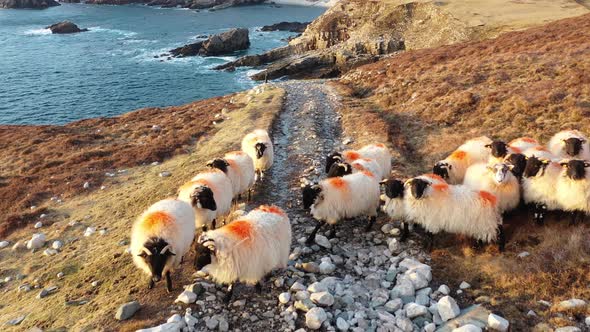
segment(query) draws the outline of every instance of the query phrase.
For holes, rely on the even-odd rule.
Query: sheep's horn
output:
[[[146,255],[151,256],[152,254],[152,252],[148,249],[146,247],[142,247],[141,251],[145,253]]]
[[[166,245],[161,251],[162,256],[163,255],[167,253],[168,251],[172,254],[174,254],[172,250],[172,248],[170,244]]]

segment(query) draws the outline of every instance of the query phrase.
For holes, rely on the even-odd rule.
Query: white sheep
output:
[[[404,197],[404,208],[406,217],[414,223],[421,225],[430,235],[439,233],[441,231],[468,236],[479,241],[489,242],[498,240],[498,244],[501,252],[504,248],[504,236],[501,216],[498,210],[496,196],[485,191],[477,191],[463,185],[450,185],[428,176],[419,176],[407,181]]]
[[[192,207],[185,202],[174,199],[165,199],[154,204],[145,211],[134,223],[132,227],[130,250],[133,257],[134,264],[150,276],[149,289],[153,288],[155,282],[161,281],[162,276],[166,276],[166,284],[168,293],[172,290],[172,284],[170,273],[180,266],[183,257],[189,250],[194,237],[195,229],[195,217]]]
[[[207,166],[221,170],[228,176],[232,184],[233,192],[233,196],[240,200],[242,194],[248,192],[248,200],[250,199],[252,187],[255,181],[255,173],[252,158],[242,151],[234,151],[225,154],[223,158],[217,158],[212,160],[207,163]]]
[[[272,270],[286,267],[290,251],[291,239],[291,228],[288,216],[284,211],[275,206],[267,206],[263,205],[237,220],[216,230],[208,231],[200,236],[195,246],[196,252],[194,265],[197,270],[202,270],[212,277],[215,282],[222,284],[229,284],[228,293],[225,298],[226,303],[231,299],[234,283],[241,282],[259,287],[260,280]]]
[[[267,131],[262,129],[257,129],[243,137],[241,145],[242,151],[246,152],[253,160],[256,173],[256,179],[262,178],[265,172],[273,166],[274,154],[273,143]]]
[[[343,219],[364,216],[368,216],[370,220],[366,228],[366,232],[370,230],[375,221],[380,202],[380,193],[379,182],[376,175],[368,171],[364,171],[340,177],[335,177],[322,180],[318,185],[308,185],[304,187],[302,193],[303,205],[306,210],[309,209],[314,218],[318,220],[318,224],[306,241],[308,245],[312,243],[318,230],[326,223],[332,225],[330,237],[335,235],[336,224]]]
[[[390,218],[393,221],[399,221],[402,225],[402,231],[400,240],[403,241],[407,238],[409,232],[408,228],[409,226],[404,213],[404,183],[399,180],[391,178],[392,179],[385,180],[380,183],[385,189],[384,202],[382,209]]]
[[[381,173],[376,175],[381,179],[388,178],[392,168],[391,159],[391,154],[385,145],[380,143],[366,145],[358,150],[348,150],[340,152],[335,152],[327,156],[326,161],[326,174],[330,171],[332,164],[339,162],[344,162],[351,163],[356,160],[366,158],[375,160],[380,167]]]
[[[491,155],[490,150],[487,146],[492,143],[491,139],[485,136],[481,136],[467,141],[459,147],[445,159],[437,162],[433,168],[433,173],[442,177],[450,184],[461,184],[463,180],[466,171],[469,166],[476,163],[487,162]]]
[[[558,158],[563,159],[561,158],[590,160],[590,144],[587,137],[579,131],[575,130],[565,130],[557,133],[549,140],[548,147],[549,151]]]
[[[199,173],[190,181],[179,188],[178,195],[179,199],[192,205],[195,211],[195,225],[197,229],[207,230],[216,228],[216,219],[229,213],[231,208],[233,193],[232,183],[227,175],[218,169]]]
[[[359,158],[352,162],[353,163],[341,162],[333,163],[326,177],[344,176],[349,174],[361,172],[366,171],[370,172],[374,174],[381,174],[381,168],[378,163],[374,159],[366,158]]]
[[[514,139],[507,144],[510,148],[519,150],[521,152],[515,152],[517,153],[521,153],[531,148],[542,145],[537,141],[538,140],[528,137],[521,137]]]
[[[498,206],[500,213],[508,212],[518,207],[520,200],[520,184],[518,180],[511,171],[515,167],[506,163],[499,163],[491,164],[479,163],[471,166],[467,169],[463,184],[475,190],[481,190],[489,192],[495,195],[498,201]]]
[[[546,210],[561,210],[561,206],[558,202],[556,188],[557,180],[561,172],[561,166],[550,158],[543,158],[532,154],[527,157],[527,161],[522,181],[522,196],[525,203],[534,205],[534,219],[539,224],[543,224]],[[553,156],[547,152],[549,157]]]
[[[588,169],[590,166],[590,161],[573,159],[571,160],[565,160],[561,162],[562,170],[560,176],[558,177],[556,190],[558,203],[560,204],[564,211],[572,212],[573,216],[572,223],[576,224],[579,220],[583,220],[586,215],[590,214],[590,172]]]

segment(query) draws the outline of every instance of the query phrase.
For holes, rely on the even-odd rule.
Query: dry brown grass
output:
[[[353,70],[334,84],[346,96],[344,113],[352,112],[362,128],[369,128],[376,122],[373,132],[386,133],[397,158],[394,168],[397,176],[408,177],[429,171],[434,162],[446,155],[466,139],[481,135],[507,140],[522,136],[529,136],[545,141],[561,128],[574,128],[590,133],[590,14],[521,32],[507,33],[493,40],[460,44],[408,52]],[[557,218],[544,227],[535,227],[525,212],[505,220],[508,236],[507,252],[501,255],[491,246],[479,251],[470,250],[470,243],[450,236],[442,237],[432,255],[435,278],[456,288],[463,279],[475,286],[463,296],[463,303],[471,303],[480,295],[490,296],[492,300],[488,307],[505,315],[512,322],[514,331],[528,331],[542,320],[560,326],[572,323],[571,317],[581,326],[581,317],[572,314],[561,316],[539,304],[538,300],[556,302],[574,297],[590,300],[590,225],[586,224],[570,227],[568,218]],[[529,309],[534,309],[541,318],[532,318],[525,316]],[[515,256],[525,250],[532,254],[521,260]]]

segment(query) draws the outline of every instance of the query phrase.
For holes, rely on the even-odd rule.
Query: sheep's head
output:
[[[217,211],[217,206],[214,197],[214,193],[209,187],[205,186],[197,186],[191,195],[192,203],[193,207],[211,210],[212,211]]]
[[[264,153],[267,148],[266,144],[261,142],[259,142],[255,144],[256,154],[257,159],[259,159],[263,157]]]
[[[403,198],[404,194],[404,184],[402,181],[395,179],[391,179],[385,180],[380,182],[383,187],[384,185],[386,196],[391,199],[399,198]]]
[[[560,162],[560,164],[566,171],[564,175],[573,180],[584,180],[586,173],[586,168],[590,167],[590,162],[582,160],[578,160],[572,159],[574,160],[564,161]]]
[[[318,185],[307,185],[303,187],[302,192],[302,196],[303,206],[306,210],[316,203],[321,199],[321,194],[322,188]]]
[[[202,269],[206,266],[212,263],[214,258],[216,254],[215,242],[213,240],[209,239],[204,235],[202,235],[195,244],[195,249],[194,268],[198,271]]]
[[[227,173],[228,168],[229,164],[225,159],[219,158],[217,158],[207,162],[206,166],[210,167],[211,168],[215,168],[220,170],[224,172],[225,173]]]
[[[345,162],[336,162],[338,163],[333,163],[330,168],[327,175],[328,178],[335,177],[339,177],[350,174],[352,173],[352,169],[351,165]]]
[[[439,161],[434,165],[433,169],[433,173],[441,177],[446,180],[447,179],[449,179],[449,173],[452,169],[452,165],[448,163],[443,161]]]
[[[415,199],[420,199],[425,196],[425,193],[427,189],[431,184],[431,183],[423,179],[419,178],[413,178],[406,182],[406,186],[409,186],[411,194]]]
[[[501,184],[505,182],[507,180],[509,173],[508,175],[509,170],[510,172],[514,167],[515,166],[504,163],[498,163],[496,164],[487,166],[488,170],[494,175],[494,180],[497,184]]]
[[[502,141],[494,141],[490,144],[485,145],[485,147],[491,149],[491,155],[497,158],[502,158],[506,156],[508,152],[506,143]]]
[[[575,137],[571,137],[567,139],[562,140],[565,146],[565,150],[568,155],[572,157],[574,157],[578,155],[581,151],[582,150],[582,146],[586,141],[583,139]]]
[[[343,161],[343,158],[341,153],[339,152],[334,152],[327,156],[326,161],[326,167],[325,172],[328,173],[329,173],[330,170],[332,165],[335,163]]]
[[[524,154],[518,153],[511,153],[503,160],[507,163],[513,166],[512,170],[511,170],[514,175],[518,178],[522,178],[526,165],[526,157]]]
[[[141,252],[137,255],[145,261],[149,268],[154,282],[160,281],[163,275],[167,272],[169,263],[171,259],[175,255],[170,244],[162,238],[150,238],[145,242]]]
[[[550,161],[543,159],[541,159],[533,155],[533,156],[526,158],[526,164],[523,176],[527,178],[535,177],[544,175],[544,172]]]

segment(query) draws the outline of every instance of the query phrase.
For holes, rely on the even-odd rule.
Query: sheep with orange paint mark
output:
[[[367,145],[358,150],[348,150],[340,152],[334,152],[327,156],[325,172],[329,173],[330,169],[334,163],[343,162],[351,163],[358,159],[368,158],[369,159],[374,159],[380,167],[380,172],[375,174],[381,179],[388,178],[392,168],[391,155],[389,151],[385,145],[380,143]]]
[[[203,270],[217,283],[230,285],[225,299],[226,304],[231,299],[234,283],[240,282],[259,287],[260,280],[274,269],[283,268],[287,266],[291,242],[291,228],[289,219],[286,213],[276,206],[267,206],[263,205],[251,211],[240,219],[233,222],[216,230],[206,232],[200,236],[195,246],[196,254],[194,264],[195,270]]]
[[[573,159],[590,160],[590,144],[587,137],[584,134],[577,130],[564,130],[554,135],[550,140],[548,144],[548,149],[552,154],[561,159]]]
[[[476,240],[485,242],[498,241],[499,250],[503,251],[505,243],[501,216],[498,209],[496,196],[486,191],[477,191],[462,185],[451,185],[429,176],[418,176],[405,182],[404,207],[405,215],[412,222],[425,228],[429,235],[436,234],[442,231],[468,236]]]
[[[541,225],[544,223],[545,213],[549,210],[561,210],[562,208],[558,200],[556,188],[559,175],[560,177],[561,169],[559,163],[555,162],[552,154],[546,151],[534,150],[527,156],[526,167],[523,175],[522,186],[522,195],[525,203],[533,206],[534,211],[533,216],[537,224]]]
[[[485,136],[482,136],[477,138],[469,140],[460,146],[446,158],[436,163],[433,168],[433,173],[442,177],[450,184],[462,184],[467,168],[473,164],[483,162],[487,162],[491,154],[489,148],[485,147],[493,142],[491,139]]]
[[[199,173],[190,181],[180,187],[178,193],[178,199],[187,202],[194,208],[195,214],[195,227],[202,230],[215,229],[217,219],[229,213],[231,208],[233,193],[232,183],[227,175],[219,169]]]
[[[153,288],[155,282],[160,281],[165,275],[167,289],[169,293],[172,289],[171,272],[178,268],[184,256],[189,250],[194,237],[195,227],[195,215],[190,205],[182,201],[174,199],[165,199],[154,204],[145,211],[134,223],[132,227],[130,248],[134,264],[150,276],[149,289]]]
[[[355,173],[366,171],[370,172],[374,174],[381,174],[381,168],[376,160],[368,158],[359,158],[351,163],[343,162],[333,163],[327,175],[328,178],[333,177],[339,177]]]
[[[263,177],[265,172],[272,167],[274,159],[274,150],[272,141],[267,131],[262,129],[257,129],[243,137],[241,145],[242,151],[246,152],[253,160],[256,173],[256,179]]]
[[[233,197],[241,200],[241,195],[247,192],[249,201],[252,187],[255,181],[255,173],[253,161],[249,155],[242,151],[234,151],[225,154],[223,158],[217,158],[207,162],[207,166],[209,167],[218,169],[224,172],[229,178],[232,184]]]
[[[520,184],[518,180],[511,171],[515,167],[507,163],[499,163],[489,164],[479,163],[471,166],[467,169],[463,184],[475,190],[488,191],[496,196],[498,200],[498,206],[500,213],[508,212],[518,207],[520,200]]]
[[[373,173],[367,171],[363,171],[340,177],[335,177],[326,179],[314,185],[307,185],[303,187],[302,194],[303,206],[305,210],[309,209],[314,218],[318,220],[318,224],[306,241],[308,245],[312,243],[318,230],[327,223],[333,226],[328,237],[335,237],[336,225],[343,219],[365,216],[369,216],[369,222],[365,230],[370,230],[376,219],[377,213],[380,203],[380,197],[379,178]]]

